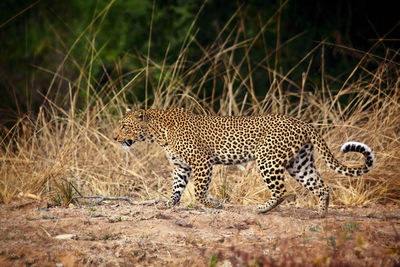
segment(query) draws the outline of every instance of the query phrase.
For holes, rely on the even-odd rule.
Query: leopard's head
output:
[[[128,109],[124,117],[120,121],[117,127],[114,132],[114,139],[120,143],[125,147],[130,147],[134,142],[139,141],[146,141],[147,139],[151,139],[151,135],[149,134],[148,129],[146,125],[146,112],[143,110],[130,110]]]

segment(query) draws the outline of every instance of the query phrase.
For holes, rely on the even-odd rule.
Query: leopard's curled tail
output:
[[[370,171],[375,162],[374,155],[370,147],[362,143],[358,142],[347,142],[342,145],[341,149],[341,153],[354,152],[362,153],[365,159],[365,163],[361,166],[357,167],[349,167],[343,164],[336,159],[331,152],[327,146],[324,140],[314,127],[311,127],[309,134],[310,141],[316,148],[319,153],[325,161],[329,167],[338,173],[348,176],[359,176],[364,174]]]

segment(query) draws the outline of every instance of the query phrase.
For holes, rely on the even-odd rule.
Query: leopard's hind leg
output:
[[[287,152],[281,151],[275,151],[270,147],[266,146],[259,148],[257,153],[256,160],[258,168],[263,178],[263,179],[271,193],[271,198],[265,203],[256,207],[255,211],[259,213],[265,213],[271,210],[280,204],[284,200],[284,196],[286,192],[284,181],[284,173],[287,160],[285,159],[290,157]],[[270,155],[274,155],[274,151],[275,152],[281,155],[287,155],[282,158],[278,158]]]
[[[286,168],[290,175],[295,178],[298,182],[310,191],[319,198],[319,213],[321,217],[325,217],[327,213],[329,204],[329,189],[324,183],[319,174],[316,170],[314,160],[314,150],[312,144],[305,144],[301,149],[298,154],[289,161]]]

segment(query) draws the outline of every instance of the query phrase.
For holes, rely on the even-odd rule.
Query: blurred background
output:
[[[2,0],[0,4],[0,36],[1,44],[0,55],[1,125],[8,125],[26,113],[35,114],[46,96],[57,103],[64,97],[70,84],[81,88],[80,97],[85,98],[87,83],[93,84],[93,90],[97,91],[109,82],[122,88],[136,75],[137,71],[149,65],[148,58],[155,65],[171,65],[184,53],[186,62],[199,62],[207,54],[218,53],[230,47],[241,48],[228,60],[239,62],[246,56],[246,61],[240,71],[244,76],[251,72],[251,85],[256,97],[264,97],[272,82],[273,71],[286,76],[295,84],[302,84],[302,73],[307,72],[306,90],[318,90],[323,82],[329,83],[330,90],[338,90],[363,56],[363,67],[373,71],[388,54],[397,53],[400,46],[399,13],[393,1],[260,1],[181,0],[171,1],[136,0],[123,1],[117,0],[77,0],[63,1],[41,0]],[[146,96],[151,104],[152,89],[160,83],[153,83],[160,78],[160,71],[154,70],[139,77],[133,86],[127,89],[129,103],[143,102]],[[202,93],[211,111],[224,89],[223,79],[204,80]],[[199,79],[209,66],[205,64],[191,80]],[[291,86],[289,82],[283,89],[289,91]],[[326,76],[321,80],[322,70]],[[300,62],[306,55],[308,60]],[[188,68],[186,64],[182,64],[181,68]],[[86,77],[81,80],[83,71]],[[185,80],[187,86],[192,82]]]
[[[0,5],[0,202],[7,203],[19,196],[32,195],[59,205],[69,206],[75,193],[69,182],[73,183],[85,194],[109,196],[129,196],[137,200],[169,197],[172,182],[171,168],[161,148],[153,144],[138,143],[126,152],[112,138],[112,132],[127,108],[163,108],[184,107],[198,114],[239,115],[263,114],[268,112],[286,114],[311,123],[318,128],[335,156],[350,166],[359,166],[364,161],[360,155],[339,154],[341,144],[348,141],[359,141],[369,145],[375,153],[377,163],[369,174],[353,179],[334,173],[317,157],[317,167],[332,190],[331,205],[362,205],[400,203],[400,76],[399,59],[400,37],[400,15],[393,1],[297,1],[145,0],[73,0],[63,1],[41,0],[1,0]],[[269,192],[252,162],[241,166],[215,166],[210,194],[226,203],[256,205],[269,198]],[[315,202],[307,190],[288,177],[287,183],[288,193],[296,193],[297,200],[288,204],[315,209]],[[190,182],[181,201],[187,204],[194,203],[194,192]]]

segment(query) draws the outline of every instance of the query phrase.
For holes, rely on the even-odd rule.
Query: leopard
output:
[[[255,161],[259,171],[270,193],[270,198],[263,204],[256,206],[255,211],[259,213],[265,213],[273,209],[283,201],[287,192],[284,181],[285,170],[299,183],[307,189],[318,199],[319,205],[318,214],[322,217],[327,216],[330,194],[329,188],[324,182],[316,169],[314,157],[314,148],[330,168],[343,176],[359,176],[370,171],[375,162],[374,155],[370,147],[363,143],[351,141],[343,144],[341,148],[341,153],[356,152],[363,154],[364,163],[356,167],[348,167],[334,157],[321,135],[313,125],[291,116],[279,114],[272,114],[245,116],[232,116],[200,115],[183,108],[174,109],[129,109],[120,121],[113,134],[114,140],[128,148],[136,142],[146,142],[155,143],[162,147],[170,163],[173,167],[173,179],[172,192],[168,203],[172,206],[177,205],[180,201],[182,194],[190,179],[194,184],[194,194],[196,202],[211,208],[223,208],[222,202],[210,197],[207,193],[212,177],[213,166],[218,164],[231,165]]]

